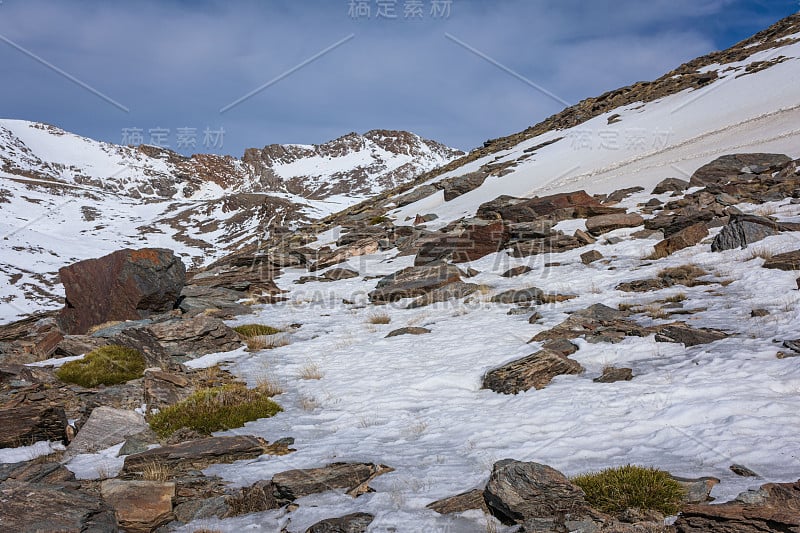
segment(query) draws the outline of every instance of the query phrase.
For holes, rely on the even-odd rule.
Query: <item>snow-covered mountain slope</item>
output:
[[[0,268],[5,278],[0,299],[3,303],[0,322],[40,308],[60,305],[61,291],[55,275],[59,267],[123,247],[161,246],[176,250],[188,265],[201,266],[245,244],[268,237],[271,228],[308,223],[341,210],[387,188],[408,182],[422,173],[457,157],[461,152],[406,132],[373,131],[363,135],[349,134],[319,146],[273,145],[261,150],[249,150],[243,159],[199,153],[189,158],[155,146],[120,146],[85,138],[48,125],[16,120],[0,120],[0,234],[3,238]]]
[[[800,153],[800,45],[800,16],[794,16],[726,51],[705,56],[680,67],[655,82],[638,84],[581,103],[524,132],[489,142],[488,146],[446,166],[446,172],[435,171],[411,190],[424,191],[426,186],[475,172],[488,174],[482,185],[450,201],[445,201],[443,191],[433,190],[423,198],[391,212],[399,225],[418,214],[432,213],[440,217],[431,226],[442,226],[461,217],[473,215],[480,204],[501,194],[524,197],[583,189],[590,193],[605,193],[632,186],[650,187],[667,177],[686,179],[694,170],[722,154],[740,152],[775,152],[797,157]],[[396,195],[387,199],[389,205],[398,199]],[[621,106],[608,105],[615,101],[624,102]]]

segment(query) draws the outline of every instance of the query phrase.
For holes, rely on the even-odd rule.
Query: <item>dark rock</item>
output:
[[[524,289],[511,289],[500,293],[492,297],[491,301],[495,303],[502,303],[507,304],[516,303],[531,302],[539,305],[545,301],[545,293],[540,289],[536,287],[529,287]]]
[[[307,529],[304,533],[362,533],[366,532],[368,527],[374,519],[374,516],[367,513],[359,512],[346,515],[342,517],[326,519],[314,524]]]
[[[532,519],[549,519],[559,522],[562,527],[565,520],[573,520],[587,515],[591,512],[582,490],[570,482],[564,475],[552,468],[542,464],[504,459],[494,464],[493,470],[484,492],[485,501],[491,513],[506,525],[519,524]]]
[[[329,280],[335,281],[354,278],[359,276],[359,273],[353,270],[344,268],[335,268],[327,271],[322,274],[322,277]]]
[[[614,213],[612,214],[600,215],[587,219],[586,224],[586,228],[589,233],[595,236],[622,228],[630,228],[639,226],[644,224],[644,219],[638,213]]]
[[[681,210],[678,214],[664,212],[651,219],[646,220],[644,224],[645,229],[653,231],[661,231],[666,239],[691,226],[701,223],[707,224],[713,219],[715,215],[713,211],[709,209],[686,208]]]
[[[194,390],[189,381],[184,375],[157,370],[148,369],[145,373],[143,382],[144,396],[143,400],[149,409],[157,408],[161,408],[178,403],[189,396]]]
[[[127,532],[150,532],[173,519],[172,506],[172,500],[175,495],[175,483],[156,481],[126,481],[114,479],[109,479],[101,483],[100,491],[104,501],[114,508],[116,518],[120,526]]]
[[[655,249],[654,256],[658,258],[666,257],[677,251],[697,244],[703,239],[708,236],[708,229],[704,223],[698,223],[683,229],[675,234],[656,244]]]
[[[759,474],[748,468],[742,465],[738,464],[733,464],[728,468],[737,475],[744,477],[760,477]]]
[[[652,279],[638,280],[620,283],[615,289],[626,292],[648,292],[658,290],[666,287],[667,286],[662,279]]]
[[[444,190],[444,200],[449,201],[475,189],[482,185],[489,173],[481,170],[463,175],[445,179],[437,184]]]
[[[231,351],[242,347],[242,342],[237,333],[220,319],[206,315],[199,315],[194,317],[164,322],[151,325],[147,329],[166,350],[170,357],[192,358],[211,353]]]
[[[442,260],[449,260],[456,263],[473,261],[503,249],[509,239],[509,230],[503,221],[497,221],[489,222],[477,220],[469,223],[465,223],[460,229],[452,233],[438,234],[426,240],[420,248],[415,259],[415,265],[419,266]]]
[[[123,473],[132,474],[139,472],[148,465],[155,464],[167,467],[174,471],[179,470],[202,469],[211,464],[224,463],[230,463],[238,460],[253,459],[267,453],[270,444],[258,437],[240,435],[229,437],[209,437],[152,449],[126,457],[124,462]]]
[[[554,234],[549,237],[527,241],[514,242],[511,253],[512,257],[527,257],[533,255],[542,255],[559,253],[579,248],[585,245],[584,241],[573,236],[558,234]]]
[[[489,371],[484,375],[482,388],[489,389],[499,393],[508,394],[515,394],[534,388],[538,390],[545,387],[555,377],[559,375],[580,374],[584,368],[578,363],[560,354],[543,349],[533,354]]]
[[[633,186],[635,187],[626,188],[617,190],[608,195],[603,202],[605,205],[614,204],[620,202],[635,193],[640,192],[644,190],[644,188],[640,186]]]
[[[745,154],[724,155],[699,168],[692,176],[690,180],[691,186],[705,186],[717,183],[725,183],[727,178],[735,177],[743,173],[752,174],[762,174],[779,170],[792,161],[788,156],[780,154],[771,154],[751,153]]]
[[[667,342],[682,343],[687,347],[709,343],[726,338],[730,335],[722,331],[708,328],[694,328],[685,324],[680,322],[657,327],[658,330],[655,336],[656,342]]]
[[[611,383],[619,381],[629,381],[633,379],[632,369],[628,368],[605,367],[603,371],[602,375],[592,380],[598,383]]]
[[[582,263],[587,265],[598,260],[603,259],[604,256],[599,251],[595,250],[590,250],[580,255],[580,260],[581,258]]]
[[[586,232],[580,229],[577,229],[574,234],[574,238],[585,245],[590,245],[595,243],[596,239]]]
[[[386,338],[397,336],[410,334],[411,335],[415,335],[426,334],[432,331],[428,329],[423,327],[406,327],[398,329],[392,331],[386,335]]]
[[[759,308],[761,309],[755,309],[751,310],[751,317],[762,317],[769,316],[770,312],[766,309],[763,309]]]
[[[317,271],[343,262],[352,257],[355,257],[372,254],[378,252],[380,248],[376,237],[369,237],[325,253],[320,254],[317,260],[308,266],[309,271]]]
[[[84,334],[90,327],[112,321],[134,320],[173,310],[184,284],[186,272],[182,261],[169,250],[147,248],[139,250],[124,249],[98,259],[85,260],[60,269],[59,275],[66,291],[66,307],[60,312],[59,320],[65,332],[72,334]]]
[[[509,224],[510,239],[514,241],[522,241],[547,237],[553,233],[552,228],[553,222],[545,219],[528,222]]]
[[[31,483],[63,484],[68,484],[75,481],[75,475],[59,462],[47,463],[43,463],[35,462],[18,463],[9,465],[1,465],[10,467],[6,475],[0,474],[0,480],[4,481],[8,479],[15,481]]]
[[[17,533],[61,532],[70,533],[113,533],[120,530],[112,509],[98,496],[92,495],[58,485],[6,481],[0,485],[0,530]]]
[[[231,508],[228,503],[230,497],[222,496],[216,496],[212,497],[199,499],[190,499],[174,506],[173,513],[176,519],[181,522],[186,523],[196,520],[208,519],[213,517],[220,518],[224,518],[231,512]]]
[[[482,510],[486,513],[489,512],[485,502],[482,488],[473,490],[450,497],[435,501],[427,505],[426,508],[430,509],[440,514],[453,514],[475,509]]]
[[[178,307],[183,313],[191,316],[211,310],[216,311],[217,316],[226,318],[249,313],[252,309],[238,301],[246,297],[245,293],[238,291],[220,287],[213,287],[202,285],[190,285],[184,287],[181,292]]]
[[[392,467],[367,463],[333,463],[324,467],[299,470],[292,470],[275,474],[272,479],[275,495],[278,500],[289,502],[301,497],[337,489],[345,489],[348,495],[355,497],[369,491],[368,482],[378,476],[393,471]]]
[[[711,246],[712,251],[717,252],[737,248],[746,248],[748,245],[770,236],[779,234],[781,230],[781,225],[768,218],[759,216],[749,215],[732,216],[730,221],[720,232],[714,239]]]
[[[765,268],[776,269],[787,271],[791,271],[800,270],[800,250],[796,250],[794,251],[778,254],[766,260],[762,266]]]
[[[458,281],[439,288],[435,289],[411,302],[406,308],[411,309],[418,308],[440,302],[445,302],[456,299],[461,299],[472,294],[478,290],[479,286],[475,284]]]
[[[526,273],[532,271],[532,268],[526,265],[519,265],[521,266],[514,267],[504,272],[501,276],[506,278],[515,277]]]
[[[691,185],[687,181],[676,178],[667,178],[658,183],[651,193],[654,194],[661,194],[669,192],[682,192]]]
[[[763,485],[756,491],[750,491],[740,494],[734,501],[716,505],[684,505],[674,526],[677,533],[704,533],[710,531],[728,533],[782,533],[800,530],[800,483],[770,483]]]
[[[399,207],[403,207],[422,199],[426,198],[431,195],[437,193],[440,189],[433,185],[426,184],[415,188],[409,192],[402,195],[395,199],[395,204]]]
[[[39,441],[66,441],[67,419],[63,407],[44,405],[26,405],[28,406],[0,409],[0,428],[4,428],[0,433],[0,448],[11,448],[33,444]]]
[[[436,265],[416,266],[409,267],[382,278],[377,284],[376,289],[369,294],[370,300],[374,302],[387,302],[399,300],[405,298],[422,296],[435,289],[461,280],[459,269],[453,265],[445,264],[434,264]]]
[[[63,339],[63,334],[57,322],[55,312],[40,313],[24,319],[0,326],[0,361],[23,364],[38,361],[52,357],[58,345]]]
[[[696,479],[670,476],[681,485],[685,492],[683,502],[691,504],[703,503],[714,500],[710,495],[711,490],[721,481],[713,477],[704,477]]]
[[[601,304],[595,304],[587,308],[573,313],[562,323],[549,330],[541,332],[532,338],[531,342],[574,339],[583,336],[587,342],[594,343],[606,342],[613,343],[621,342],[626,336],[636,336],[645,337],[652,333],[652,329],[640,326],[634,322],[625,319],[625,313]]]
[[[604,214],[624,212],[626,210],[605,206],[596,199],[589,195],[584,191],[578,191],[567,193],[562,193],[520,201],[508,206],[500,207],[497,211],[501,218],[513,222],[529,222],[543,218],[555,222],[576,218],[584,218]],[[477,215],[484,218],[481,214]]]

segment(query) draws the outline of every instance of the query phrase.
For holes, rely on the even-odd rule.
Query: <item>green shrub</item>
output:
[[[96,349],[89,353],[82,359],[66,363],[56,371],[56,376],[63,381],[90,388],[100,385],[113,385],[122,383],[142,377],[146,364],[144,357],[139,351],[131,348],[115,345],[108,345]]]
[[[273,335],[281,332],[282,330],[269,326],[261,324],[246,324],[232,328],[243,337],[248,338],[264,335]]]
[[[682,486],[666,472],[655,468],[628,465],[585,474],[573,478],[572,482],[581,488],[586,494],[587,501],[595,508],[610,514],[618,514],[629,508],[658,511],[666,515],[673,515],[677,513],[680,504],[685,494]]]
[[[241,427],[247,422],[273,416],[283,409],[270,398],[270,391],[262,387],[251,389],[242,384],[233,384],[219,387],[200,389],[184,400],[174,405],[164,408],[157,413],[148,416],[148,421],[151,427],[160,437],[166,438],[180,428],[189,428],[206,435],[219,431]]]

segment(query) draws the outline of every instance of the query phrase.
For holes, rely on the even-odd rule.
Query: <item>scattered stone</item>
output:
[[[357,241],[351,244],[338,248],[334,251],[332,251],[320,255],[319,259],[308,267],[309,271],[317,271],[343,262],[352,257],[356,257],[375,253],[379,251],[378,239],[374,237],[369,237]]]
[[[345,489],[348,495],[355,497],[370,491],[367,483],[378,476],[395,470],[385,465],[366,463],[333,463],[324,467],[318,468],[285,471],[274,475],[272,481],[276,498],[280,501],[289,502],[301,497],[337,489]]]
[[[724,184],[730,178],[734,178],[741,174],[761,174],[781,169],[792,160],[787,155],[775,154],[749,153],[751,154],[736,154],[722,156],[699,168],[692,176],[690,180],[690,186],[706,186],[719,183]]]
[[[428,329],[423,327],[406,327],[398,329],[392,331],[386,335],[386,338],[397,336],[410,334],[411,335],[417,335],[426,334],[432,331]]]
[[[444,191],[444,200],[449,201],[475,189],[482,185],[489,173],[480,169],[479,171],[471,172],[464,175],[446,179],[438,183]]]
[[[66,441],[66,430],[68,423],[63,407],[44,405],[25,405],[27,406],[0,409],[0,448],[11,448],[33,444],[39,441]]]
[[[594,304],[588,308],[574,312],[562,323],[549,330],[541,332],[532,338],[530,342],[549,341],[566,341],[582,336],[588,343],[598,343],[602,342],[615,343],[621,342],[626,336],[634,336],[645,337],[653,332],[651,328],[642,327],[632,321],[625,319],[625,313],[601,304]]]
[[[155,481],[126,481],[114,479],[109,479],[101,483],[100,490],[103,500],[114,508],[116,517],[119,524],[125,531],[134,532],[149,532],[172,520],[172,500],[175,495],[175,483]]]
[[[563,521],[570,521],[589,515],[591,511],[582,490],[570,482],[563,474],[548,466],[532,462],[522,462],[509,459],[505,459],[495,463],[484,493],[485,501],[491,513],[506,525],[518,524],[534,519],[541,519],[552,522],[553,526],[564,526]]]
[[[534,311],[532,315],[529,317],[528,321],[530,324],[534,324],[538,322],[542,317],[542,316],[539,312],[535,311]]]
[[[626,188],[617,190],[608,195],[603,201],[604,204],[607,205],[618,203],[632,195],[632,194],[640,192],[644,190],[644,188],[640,186],[633,186],[635,187]]]
[[[750,215],[741,215],[739,216],[732,216],[729,223],[720,231],[714,239],[711,246],[712,251],[717,252],[737,248],[746,248],[748,245],[770,236],[779,234],[781,230],[781,225],[766,217]]]
[[[482,510],[486,513],[489,512],[485,502],[482,489],[474,489],[467,492],[432,502],[425,507],[441,514],[453,514],[475,509]]]
[[[656,342],[668,342],[681,343],[688,347],[709,343],[726,338],[730,335],[722,331],[709,328],[694,328],[685,324],[680,322],[658,327],[658,331],[655,336]]]
[[[60,485],[5,481],[0,486],[0,530],[14,533],[57,532],[114,533],[120,531],[113,509],[98,496],[88,494]]]
[[[218,317],[228,318],[249,313],[252,309],[238,301],[245,298],[245,293],[221,287],[214,287],[203,285],[188,285],[182,289],[177,306],[184,314],[190,316],[211,311]]]
[[[587,265],[594,262],[604,258],[604,256],[599,251],[595,250],[590,250],[580,255],[580,258],[583,264]]]
[[[695,504],[708,502],[714,499],[710,495],[711,490],[721,481],[713,477],[705,477],[693,479],[671,476],[674,479],[685,489],[684,503]]]
[[[780,533],[799,530],[800,526],[800,482],[793,483],[769,483],[761,486],[758,490],[742,493],[734,501],[716,505],[684,505],[674,526],[677,533],[703,533],[711,531],[738,533]]]
[[[504,272],[501,276],[508,278],[515,277],[524,274],[533,270],[530,266],[526,265],[519,265],[521,266],[514,267]]]
[[[362,533],[366,532],[368,527],[374,519],[374,516],[367,513],[359,512],[346,515],[342,517],[326,519],[316,523],[309,527],[305,533]]]
[[[422,296],[435,289],[461,280],[459,269],[453,265],[445,264],[434,264],[436,265],[416,266],[408,267],[383,278],[378,282],[376,289],[369,294],[370,299],[373,303],[378,302],[387,302],[399,300],[405,298]]]
[[[189,396],[195,390],[190,385],[189,379],[182,375],[155,369],[146,369],[143,381],[144,396],[143,400],[149,409],[156,408],[160,408],[178,403]]]
[[[796,250],[789,252],[778,254],[766,260],[762,266],[765,268],[774,269],[778,269],[786,271],[791,271],[800,270],[800,250]]]
[[[437,261],[448,260],[457,263],[473,261],[503,249],[509,240],[510,232],[504,221],[487,221],[475,219],[463,223],[455,232],[435,234],[424,241],[415,258],[415,266],[430,264]]]
[[[542,304],[545,300],[545,295],[543,291],[535,286],[523,289],[513,289],[502,292],[492,297],[491,301],[494,303],[502,303],[506,304],[530,302],[536,304]]]
[[[663,180],[653,189],[652,194],[661,194],[669,192],[682,192],[691,185],[687,181],[676,178],[668,178]]]
[[[253,459],[266,453],[269,448],[269,443],[258,437],[241,435],[228,437],[208,437],[152,449],[126,457],[124,462],[123,473],[130,475],[140,473],[142,468],[154,464],[166,467],[173,471],[181,471],[206,468],[209,464],[230,463],[238,460]]]
[[[572,236],[557,233],[544,238],[527,241],[517,242],[512,245],[511,255],[514,257],[526,257],[534,255],[553,254],[559,253],[579,248],[586,244],[579,239]]]
[[[335,281],[354,278],[359,276],[359,273],[353,270],[345,268],[334,268],[327,271],[322,274],[322,278],[333,281]]]
[[[64,331],[71,334],[84,334],[93,326],[112,321],[134,320],[148,317],[152,314],[168,312],[173,309],[184,285],[186,272],[182,261],[169,250],[163,249],[146,248],[138,250],[125,249],[97,259],[85,260],[60,269],[59,276],[66,293],[66,305],[58,317]]]
[[[633,379],[632,369],[623,367],[621,368],[609,367],[605,367],[601,376],[598,377],[592,380],[598,383],[611,383],[619,381],[629,381]]]
[[[769,316],[770,312],[766,309],[760,308],[759,309],[755,309],[751,310],[751,317],[762,317]]]
[[[472,294],[478,290],[479,286],[475,284],[458,281],[433,290],[426,294],[421,296],[405,307],[411,309],[422,307],[440,302],[445,302],[455,299],[461,299]]]
[[[596,239],[586,232],[580,229],[577,229],[574,234],[574,238],[580,242],[585,245],[590,245],[595,243]]]
[[[738,464],[733,464],[728,468],[738,476],[747,477],[760,477],[759,474],[748,468],[742,465]]]
[[[236,350],[243,345],[237,333],[229,327],[220,319],[206,315],[199,315],[189,318],[169,321],[151,325],[146,328],[166,350],[169,356],[180,361],[194,358],[206,354]]]
[[[539,389],[544,388],[555,377],[559,375],[573,375],[583,372],[583,367],[575,361],[558,353],[543,349],[531,355],[511,362],[487,372],[483,379],[482,388],[489,389],[502,394],[515,394],[526,391],[532,388]]]
[[[586,222],[586,227],[588,232],[595,236],[622,228],[630,228],[639,226],[644,224],[644,220],[638,213],[613,213],[611,214],[601,215],[589,218]]]
[[[142,415],[134,411],[121,410],[105,406],[99,406],[92,410],[91,414],[70,443],[64,455],[65,461],[82,453],[94,453],[125,441],[127,437],[149,429],[149,426]]]
[[[655,248],[654,257],[659,258],[665,257],[677,251],[697,244],[703,239],[708,236],[708,229],[704,223],[698,223],[681,230],[675,234],[656,244]]]
[[[549,236],[553,233],[552,228],[554,224],[551,220],[544,219],[529,222],[525,222],[509,224],[510,239],[514,241],[523,241],[541,238],[545,238]]]

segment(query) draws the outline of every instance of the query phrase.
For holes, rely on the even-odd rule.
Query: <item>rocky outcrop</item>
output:
[[[692,505],[684,506],[675,524],[675,530],[679,533],[703,533],[711,531],[727,533],[782,533],[800,530],[800,481],[793,483],[771,483],[763,485],[758,490],[742,493],[734,501],[716,505]]]
[[[366,463],[333,463],[324,467],[318,468],[285,471],[274,475],[272,481],[275,496],[280,501],[289,502],[301,497],[338,489],[344,489],[348,495],[355,497],[369,491],[368,484],[375,477],[395,470],[385,465]]]
[[[199,315],[190,318],[167,321],[148,326],[147,330],[152,334],[166,351],[168,355],[174,358],[192,358],[211,353],[231,351],[242,347],[242,343],[237,333],[219,319],[206,315]]]
[[[488,172],[482,171],[475,171],[463,175],[445,179],[437,184],[444,190],[444,201],[450,201],[481,186],[488,176]]]
[[[137,533],[148,533],[173,519],[172,500],[175,495],[176,489],[175,483],[171,482],[149,481],[127,481],[110,479],[102,482],[100,489],[103,500],[114,508],[116,518],[119,524],[126,532]]]
[[[489,512],[484,499],[484,491],[481,489],[475,489],[450,497],[435,501],[427,505],[426,508],[430,509],[440,514],[445,514],[460,513],[468,510],[479,509],[487,513]]]
[[[800,250],[795,250],[789,252],[778,254],[766,259],[762,267],[770,269],[777,269],[787,271],[793,271],[800,270]]]
[[[424,241],[415,258],[415,265],[422,265],[441,260],[447,260],[457,263],[473,261],[495,252],[501,251],[509,239],[510,234],[508,228],[504,222],[500,221],[489,222],[480,220],[472,220],[464,223],[458,228],[452,232],[433,235]]]
[[[685,324],[677,321],[676,323],[659,326],[654,339],[659,342],[670,342],[681,343],[688,347],[709,343],[726,338],[730,335],[722,331],[709,328],[694,328]]]
[[[544,388],[555,377],[559,375],[578,374],[584,370],[580,364],[567,357],[549,350],[543,349],[533,354],[489,371],[484,377],[482,387],[502,394],[515,394],[526,391],[532,388],[539,389]]]
[[[731,217],[730,222],[720,231],[714,239],[711,245],[711,250],[715,252],[738,248],[745,248],[750,244],[760,241],[767,237],[779,234],[782,229],[780,224],[766,217],[751,215],[737,215]]]
[[[708,230],[704,223],[697,223],[681,230],[656,244],[654,255],[655,258],[662,258],[672,254],[680,250],[697,244],[709,235]]]
[[[192,469],[202,469],[211,464],[224,463],[230,463],[238,460],[253,459],[265,453],[268,449],[269,443],[260,438],[249,436],[234,436],[232,437],[209,437],[151,449],[141,453],[126,456],[123,468],[123,474],[135,474],[147,466],[155,464],[166,467],[173,471],[182,471]]]
[[[23,407],[5,408],[0,409],[0,448],[10,448],[32,444],[39,441],[66,441],[67,419],[63,407],[44,405],[27,405]]]
[[[112,321],[135,320],[172,310],[177,301],[185,281],[185,268],[181,260],[169,250],[148,248],[137,250],[125,249],[100,258],[82,261],[60,269],[59,275],[66,291],[66,305],[58,318],[65,332],[72,334],[84,334],[90,327]]]
[[[644,224],[644,219],[638,213],[614,213],[610,214],[602,215],[592,217],[586,220],[586,228],[589,233],[595,236],[622,228],[632,228]]]
[[[457,267],[447,264],[436,264],[432,265],[408,267],[385,277],[379,281],[374,291],[370,292],[369,297],[372,302],[389,302],[406,298],[422,296],[438,288],[461,280],[461,272]]]
[[[722,156],[699,168],[691,177],[690,182],[691,186],[704,186],[721,183],[725,183],[726,179],[743,174],[763,174],[779,170],[792,160],[787,155],[777,154],[749,153],[751,154],[736,154]]]
[[[145,421],[142,415],[133,411],[120,410],[105,406],[101,406],[92,410],[91,414],[69,445],[64,456],[65,460],[82,453],[94,453],[125,441],[127,437],[149,429],[149,425]]]
[[[689,182],[676,178],[667,178],[658,183],[651,193],[654,194],[661,194],[669,192],[680,193],[690,186]]]
[[[510,197],[502,197],[483,204],[477,209],[477,216],[486,219],[500,218],[513,223],[532,222],[542,218],[554,222],[575,218],[586,218],[599,215],[615,213],[625,213],[624,209],[614,208],[605,206],[595,198],[589,195],[584,190],[528,199],[517,199]]]
[[[359,512],[350,514],[337,518],[332,518],[323,520],[314,524],[307,529],[304,533],[362,533],[366,532],[368,527],[374,519],[373,515],[366,513]]]

